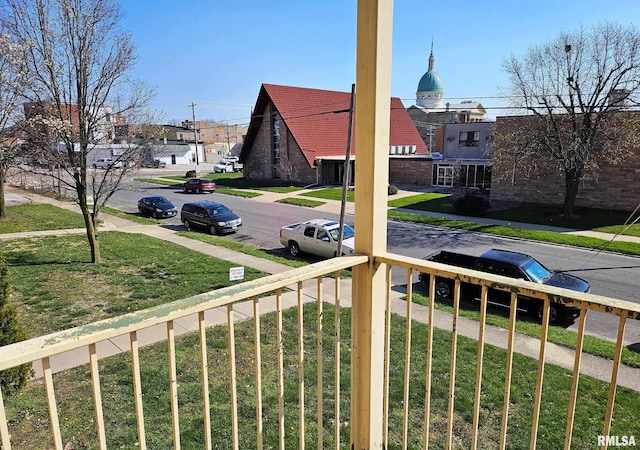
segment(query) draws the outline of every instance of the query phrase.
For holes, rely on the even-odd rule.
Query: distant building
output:
[[[196,120],[196,125],[199,145],[204,144],[204,152],[203,161],[210,162],[216,162],[222,158],[230,154],[235,145],[242,142],[247,131],[247,127],[235,124],[229,124],[208,120]],[[195,134],[192,120],[185,120],[179,126],[173,125],[163,125],[160,136],[172,141],[195,142]]]
[[[519,160],[518,143],[503,139],[495,143],[494,156],[494,172],[490,201],[507,201],[517,203],[533,203],[562,206],[566,190],[564,173],[548,153],[541,153],[535,164],[535,170],[531,170],[534,165],[526,164]],[[631,212],[638,206],[640,187],[640,148],[635,139],[631,139],[626,149],[629,154],[622,162],[614,164],[597,152],[594,156],[598,169],[596,173],[585,173],[581,180],[575,203],[578,206]],[[531,116],[519,116],[497,117],[495,124],[497,134],[507,136],[539,119]],[[631,111],[619,114],[619,120],[610,123],[623,127],[630,123],[638,123],[640,112]],[[611,131],[612,136],[617,133]]]
[[[78,135],[80,130],[78,112],[78,106],[74,104],[65,104],[61,106],[60,111],[54,104],[47,102],[29,102],[22,105],[26,120],[40,118],[44,119],[39,126],[38,132],[45,136],[48,142],[54,143],[59,140],[54,129],[44,123],[53,119],[58,119],[65,122],[71,126],[71,134]],[[90,138],[90,144],[108,144],[113,142],[126,124],[124,117],[113,115],[111,107],[102,107],[97,110],[95,119],[96,123],[93,128]]]
[[[493,123],[483,121],[486,111],[481,103],[469,101],[456,104],[444,103],[444,85],[440,76],[435,70],[435,61],[432,45],[427,72],[420,78],[416,93],[416,104],[409,107],[407,111],[425,144],[431,149],[434,158],[431,184],[435,186],[466,187],[489,189],[491,180],[492,132]]]
[[[349,125],[349,109],[351,97],[350,92],[343,92],[268,84],[263,84],[260,90],[240,157],[244,165],[245,177],[256,179],[278,179],[307,184],[329,184],[342,183]],[[390,162],[390,183],[422,183],[431,176],[431,161],[429,152],[408,115],[400,99],[391,97],[389,154]],[[352,132],[351,153],[351,173],[352,181],[357,157],[354,134]]]

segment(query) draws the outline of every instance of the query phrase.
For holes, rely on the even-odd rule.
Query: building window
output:
[[[274,111],[271,115],[271,123],[272,145],[272,174],[273,178],[280,179],[280,172],[279,168],[280,162],[280,117],[278,112]]]
[[[459,147],[479,147],[479,131],[461,131],[459,134]]]

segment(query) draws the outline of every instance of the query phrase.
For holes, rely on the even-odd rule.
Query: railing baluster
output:
[[[236,361],[235,354],[235,343],[234,320],[233,304],[227,304],[228,337],[229,367],[230,373],[230,401],[232,425],[232,449],[239,449],[238,424],[237,391]]]
[[[203,402],[203,412],[205,447],[206,450],[212,450],[211,425],[210,400],[209,395],[209,386],[208,363],[206,336],[206,329],[205,312],[201,310],[198,314],[198,326],[201,367],[201,386]]]
[[[507,355],[506,359],[504,397],[503,402],[502,417],[500,439],[500,449],[504,450],[506,446],[507,427],[509,414],[510,396],[513,362],[516,319],[517,294],[513,291],[511,294],[510,311]]]
[[[322,337],[323,333],[323,312],[322,289],[322,277],[318,277],[317,280],[317,368],[317,412],[318,440],[318,450],[323,450],[323,341]]]
[[[603,436],[607,437],[610,434],[613,411],[617,386],[617,377],[621,358],[624,336],[625,327],[628,311],[624,311],[621,315],[619,321],[618,333],[617,337],[615,354],[613,361],[611,379],[610,383],[607,408],[603,432]],[[606,449],[606,445],[602,447]]]
[[[402,448],[406,450],[408,445],[409,409],[410,409],[409,400],[410,369],[411,353],[412,316],[412,278],[413,270],[409,267],[407,270],[407,290],[406,301],[405,352],[404,382],[403,389],[403,414],[402,437]]]
[[[431,386],[432,376],[431,372],[432,368],[434,319],[435,301],[435,283],[436,277],[431,273],[429,280],[429,311],[427,333],[427,344],[425,386],[425,404],[424,423],[423,448],[427,450],[429,445],[430,414],[431,390]]]
[[[340,273],[338,270],[334,275],[335,289],[335,317],[334,321],[335,333],[335,397],[335,449],[340,450],[340,432],[341,426],[340,411],[341,413],[340,404],[340,373],[341,367],[340,363],[341,351],[341,340],[340,295]]]
[[[582,352],[586,322],[586,318],[587,310],[581,307],[580,314],[578,332],[577,336],[574,363],[574,370],[572,380],[572,384],[570,393],[570,397],[564,447],[566,450],[570,449],[572,436],[577,398]]]
[[[391,326],[390,322],[391,318],[391,285],[392,265],[387,265],[386,272],[386,295],[385,326],[385,337],[384,352],[385,350],[384,363],[383,400],[383,448],[388,448],[389,404],[389,387],[390,343],[390,332]]]
[[[175,343],[174,323],[171,320],[166,322],[167,332],[168,359],[169,363],[169,386],[172,422],[172,428],[174,447],[175,450],[180,450],[180,443],[179,420],[177,378]]]
[[[136,331],[130,332],[130,341],[132,364],[134,394],[134,398],[138,435],[140,450],[146,450],[146,441],[143,409],[142,396],[142,392],[140,372],[139,349],[139,345]]]
[[[283,340],[283,323],[281,297],[281,291],[279,288],[276,292],[276,310],[277,332],[277,348],[278,380],[278,400],[279,445],[280,450],[284,450],[285,437],[284,406],[284,385]]]
[[[300,280],[297,284],[298,328],[298,373],[299,387],[298,391],[299,395],[299,442],[298,447],[300,450],[304,450],[305,446],[305,394],[304,371],[304,327],[302,286],[302,282]]]
[[[53,435],[55,448],[58,450],[63,450],[63,445],[62,441],[56,402],[55,395],[55,391],[53,382],[49,356],[44,358],[42,358],[42,364],[44,376],[47,401],[50,417],[50,422]]]
[[[483,285],[481,292],[481,301],[479,322],[478,343],[478,352],[475,391],[472,430],[472,437],[471,448],[475,450],[477,446],[479,426],[479,419],[481,392],[483,369],[484,341],[485,337],[486,314],[488,297],[488,290],[486,285]]]
[[[0,389],[0,433],[2,448],[6,450],[11,450],[10,436],[8,428],[8,424],[6,414],[3,398],[2,392]]]
[[[262,408],[262,393],[261,346],[260,323],[259,297],[254,295],[253,300],[254,328],[255,378],[256,400],[256,427],[257,449],[262,450],[263,446],[263,431]],[[299,281],[299,286],[302,284]]]
[[[537,434],[539,423],[539,417],[543,384],[545,360],[545,356],[549,323],[550,303],[549,299],[545,297],[540,342],[540,349],[539,354],[534,407],[532,422],[532,430],[531,435],[530,448],[536,448]]]
[[[103,414],[103,406],[101,392],[99,373],[98,359],[96,347],[96,344],[91,344],[88,346],[90,362],[90,367],[92,390],[92,394],[96,418],[96,430],[98,437],[99,449],[104,450],[107,448]]]
[[[455,401],[455,384],[457,345],[458,329],[457,331],[461,285],[460,280],[456,279],[454,289],[453,311],[452,324],[451,346],[450,369],[450,384],[449,389],[447,441],[446,446],[447,450],[451,448],[453,441],[454,399]]]

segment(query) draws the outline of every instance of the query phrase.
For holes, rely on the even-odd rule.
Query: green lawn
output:
[[[31,204],[26,204],[11,206],[6,208],[6,217],[0,220],[0,234],[35,231],[81,228],[85,227],[84,221],[81,214],[70,211],[47,204]]]
[[[104,261],[100,264],[91,264],[86,235],[74,235],[43,237],[5,241],[0,241],[0,250],[4,255],[9,266],[11,281],[14,287],[14,298],[22,320],[26,323],[29,336],[33,337],[165,303],[229,285],[229,268],[235,265],[174,244],[143,235],[109,231],[100,233],[101,254]],[[265,275],[254,269],[246,268],[245,279],[250,280]]]
[[[314,190],[300,194],[302,196],[341,201],[342,197],[342,189],[338,188],[326,188],[324,189],[320,189]],[[352,189],[347,192],[347,196],[346,200],[349,202],[355,202],[355,193]]]
[[[290,197],[277,200],[278,203],[290,204],[298,206],[314,208],[323,205],[327,203],[325,202],[301,198],[297,197]]]
[[[388,206],[395,208],[405,208],[417,210],[448,213],[453,214],[453,209],[452,202],[450,199],[450,195],[437,193],[422,193],[424,194],[419,194],[391,200],[388,202]]]

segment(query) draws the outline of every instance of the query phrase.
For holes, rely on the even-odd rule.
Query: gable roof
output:
[[[243,154],[251,149],[261,124],[269,123],[262,118],[270,101],[279,113],[291,135],[301,149],[308,163],[312,166],[315,158],[345,156],[348,131],[348,123],[351,94],[347,92],[333,91],[268,84],[262,84],[256,103],[243,149]],[[399,98],[392,97],[390,117],[390,146],[416,145],[416,154],[429,154],[428,150]],[[352,135],[352,154],[357,154],[354,131]]]

